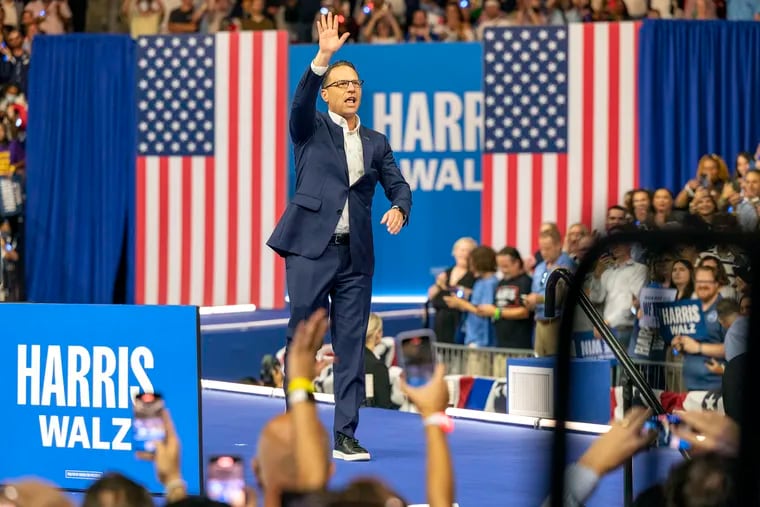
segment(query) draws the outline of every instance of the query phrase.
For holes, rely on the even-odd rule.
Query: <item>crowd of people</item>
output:
[[[283,29],[290,31],[292,42],[311,43],[318,39],[313,25],[317,17],[331,12],[341,18],[341,30],[350,34],[349,41],[386,44],[404,42],[445,42],[482,40],[484,28],[491,26],[517,26],[558,25],[577,22],[618,21],[650,18],[760,20],[760,3],[752,0],[746,2],[717,0],[471,0],[202,0],[123,0],[121,13],[133,36],[167,33],[213,33],[226,30],[260,30]]]
[[[453,247],[454,265],[439,275],[428,291],[430,302],[436,310],[435,331],[439,342],[464,344],[470,347],[533,348],[536,356],[555,355],[560,315],[547,315],[544,310],[547,273],[560,266],[573,271],[598,238],[621,231],[685,228],[700,230],[757,232],[760,209],[760,152],[755,154],[741,153],[736,157],[735,171],[730,173],[724,160],[714,153],[701,158],[694,177],[676,194],[669,189],[636,189],[627,193],[624,203],[608,208],[604,230],[591,230],[588,224],[571,224],[563,238],[555,223],[544,223],[538,233],[538,251],[532,254],[507,246],[497,251],[490,246],[477,244],[472,238],[460,238]],[[683,360],[685,389],[690,390],[719,390],[725,362],[744,351],[750,302],[750,261],[736,245],[666,245],[654,251],[635,244],[617,244],[595,262],[595,268],[585,282],[586,292],[622,345],[633,355],[640,352],[640,338],[653,330],[642,324],[643,312],[639,298],[644,288],[670,289],[673,301],[696,300],[700,302],[707,331],[705,336],[676,335],[661,358]],[[576,315],[574,331],[599,333],[583,315]]]
[[[26,167],[26,139],[28,78],[32,40],[39,33],[58,34],[65,33],[71,17],[67,2],[60,0],[38,0],[23,2],[12,0],[1,0],[0,5],[0,17],[2,28],[0,32],[0,301],[20,301],[24,299],[23,238]]]
[[[213,506],[252,507],[260,503],[267,507],[291,506],[308,507],[346,506],[382,507],[410,505],[405,498],[381,479],[371,476],[352,480],[344,487],[330,488],[334,467],[329,458],[330,439],[320,420],[310,384],[317,371],[317,355],[328,326],[325,311],[319,310],[297,328],[286,362],[290,377],[286,388],[290,409],[268,421],[257,437],[256,455],[250,463],[258,488],[250,485],[223,504],[204,497],[189,496],[181,471],[181,445],[175,427],[168,408],[161,413],[166,433],[165,439],[156,443],[153,453],[140,453],[137,457],[154,462],[155,474],[165,488],[166,506]],[[673,434],[691,446],[694,457],[675,466],[665,481],[644,491],[636,501],[636,505],[665,506],[701,505],[711,507],[739,505],[733,473],[740,442],[740,428],[731,418],[714,412],[680,413],[682,424],[673,428]],[[443,365],[438,365],[434,377],[422,387],[411,387],[402,382],[402,389],[420,413],[421,430],[424,434],[426,461],[426,501],[432,507],[449,507],[456,501],[454,468],[448,440],[452,425],[445,412],[450,400]],[[657,438],[657,432],[646,428],[652,412],[635,407],[589,447],[579,459],[567,467],[564,506],[571,507],[582,505],[593,493],[601,478],[616,469],[638,452],[650,447]],[[107,473],[86,490],[83,505],[89,507],[147,507],[155,505],[155,500],[143,486],[118,473]],[[35,480],[23,480],[0,487],[0,504],[21,507],[44,505],[50,507],[72,507],[74,503],[53,485]]]

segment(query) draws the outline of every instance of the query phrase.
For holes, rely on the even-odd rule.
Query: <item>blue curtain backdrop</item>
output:
[[[29,82],[28,163],[26,232],[27,293],[29,301],[67,303],[111,303],[125,252],[127,269],[132,270],[132,217],[136,149],[135,74],[135,43],[127,36],[79,35],[35,37]],[[133,276],[127,274],[126,287],[131,288]]]
[[[707,153],[717,153],[725,158],[729,167],[733,171],[737,154],[742,151],[754,152],[760,138],[760,22],[695,21],[646,21],[640,30],[639,113],[640,155],[640,185],[647,188],[667,187],[675,191],[680,190],[688,180],[694,178],[699,157]]]

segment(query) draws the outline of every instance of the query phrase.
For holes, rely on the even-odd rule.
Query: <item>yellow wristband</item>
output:
[[[295,378],[289,381],[288,385],[287,392],[290,393],[297,390],[302,390],[306,391],[310,393],[314,393],[314,389],[313,382],[306,378],[301,377],[299,378]]]

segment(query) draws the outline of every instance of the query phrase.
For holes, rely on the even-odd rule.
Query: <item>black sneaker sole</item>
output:
[[[348,454],[337,450],[333,450],[333,458],[351,462],[356,461],[370,461],[371,457],[369,452],[361,453],[352,453]]]

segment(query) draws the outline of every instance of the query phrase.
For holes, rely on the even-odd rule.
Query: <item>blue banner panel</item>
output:
[[[199,341],[199,320],[197,307],[18,304],[0,304],[0,319],[3,323],[3,338],[0,342],[0,404],[4,411],[0,421],[0,479],[30,475],[46,479],[66,489],[85,489],[105,471],[120,472],[145,485],[153,493],[163,492],[152,463],[137,460],[131,445],[132,398],[139,392],[155,392],[163,394],[182,444],[182,473],[191,492],[199,493],[201,479]]]
[[[409,225],[397,236],[390,236],[380,220],[390,205],[379,185],[373,207],[376,271],[372,293],[377,296],[423,296],[437,273],[454,263],[451,255],[453,243],[461,236],[479,237],[482,182],[480,144],[483,129],[482,48],[478,42],[443,44],[347,45],[333,59],[352,61],[365,81],[360,112],[361,124],[386,134],[398,163],[413,191],[413,207]],[[317,51],[317,47],[297,45],[290,48],[290,77],[291,95]],[[320,100],[317,107],[324,112],[326,105]]]

